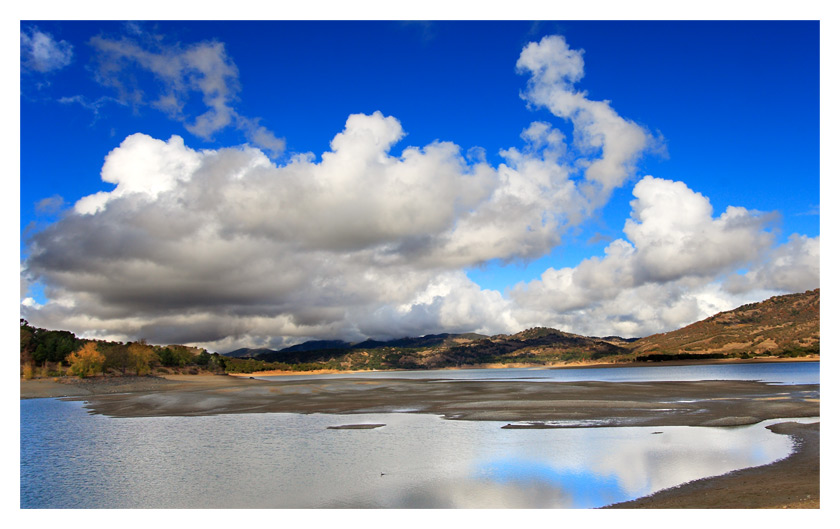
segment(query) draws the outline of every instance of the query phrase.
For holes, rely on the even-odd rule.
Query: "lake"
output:
[[[89,414],[82,403],[52,399],[21,400],[21,508],[592,508],[642,496],[694,479],[763,464],[785,457],[793,447],[789,438],[764,429],[768,422],[742,427],[640,427],[501,430],[502,422],[445,420],[435,415],[392,413],[342,415],[269,413],[186,417],[118,418]],[[691,366],[562,370],[483,370],[428,372],[369,373],[364,376],[413,376],[523,379],[547,382],[556,377],[588,377],[573,380],[603,380],[607,377],[667,377],[654,380],[686,380],[687,371],[714,370],[712,378],[733,377],[782,383],[819,383],[819,363],[747,364],[712,366]],[[368,429],[330,429],[347,424],[385,425]]]
[[[374,371],[327,375],[333,378],[386,378],[472,380],[496,380],[542,382],[564,382],[587,381],[618,382],[727,380],[752,380],[783,384],[819,384],[819,362],[758,362],[750,363],[691,365],[648,365],[628,367],[548,368],[449,369],[398,371]],[[325,375],[302,375],[258,376],[254,377],[269,380],[302,380],[317,379]]]

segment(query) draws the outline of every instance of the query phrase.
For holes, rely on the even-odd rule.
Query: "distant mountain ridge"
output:
[[[779,296],[724,312],[674,331],[641,338],[603,337],[589,337],[543,327],[528,329],[512,335],[449,334],[445,333],[383,341],[371,340],[355,343],[338,340],[319,340],[306,342],[277,351],[266,349],[240,349],[224,354],[232,358],[250,358],[258,361],[288,365],[307,364],[308,368],[355,369],[403,369],[495,364],[514,365],[539,365],[599,361],[639,361],[689,357],[728,358],[738,357],[819,355],[820,317],[819,307],[820,291],[816,289],[804,293]]]
[[[261,354],[264,354],[274,352],[272,349],[264,348],[241,348],[224,354],[224,356],[235,358],[253,358]]]
[[[361,342],[353,343],[340,340],[313,340],[278,350],[263,348],[254,349],[242,348],[222,354],[229,357],[252,358],[262,355],[281,355],[285,353],[295,353],[315,351],[331,351],[349,349],[373,349],[383,347],[428,347],[438,345],[447,341],[470,340],[487,338],[487,336],[474,333],[455,334],[443,333],[427,335],[420,337],[406,337],[384,341],[369,339]]]

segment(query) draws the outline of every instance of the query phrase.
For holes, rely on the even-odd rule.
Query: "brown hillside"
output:
[[[693,354],[763,354],[776,355],[819,354],[820,330],[820,291],[818,289],[802,293],[772,297],[762,302],[745,305],[731,311],[723,312],[701,321],[671,332],[653,335],[636,341],[632,346],[634,353],[641,355],[653,353],[666,354],[688,353]]]

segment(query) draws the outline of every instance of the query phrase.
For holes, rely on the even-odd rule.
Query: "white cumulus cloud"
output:
[[[768,225],[775,216],[731,206],[716,218],[708,198],[688,188],[684,183],[646,176],[634,186],[631,217],[625,224],[626,239],[617,239],[608,245],[603,256],[586,259],[575,267],[546,270],[539,279],[517,285],[510,295],[522,310],[522,320],[539,321],[571,331],[602,335],[642,336],[676,328],[747,302],[760,300],[773,294],[819,288],[819,238],[795,237],[785,245],[772,248],[774,239]],[[742,267],[749,267],[749,274],[738,273]]]
[[[155,343],[194,343],[222,351],[241,346],[278,347],[307,338],[383,338],[439,332],[513,332],[539,324],[587,334],[637,336],[674,328],[764,293],[819,286],[819,240],[800,236],[777,248],[768,224],[774,216],[733,206],[716,216],[709,200],[681,182],[645,177],[635,185],[632,212],[624,227],[626,238],[610,242],[603,256],[587,259],[574,267],[546,270],[539,279],[513,288],[508,295],[478,287],[463,270],[494,259],[508,262],[544,256],[561,243],[567,231],[588,220],[616,188],[635,176],[634,162],[653,140],[641,127],[620,117],[607,103],[590,101],[573,87],[583,76],[582,52],[571,50],[560,36],[525,46],[517,66],[530,76],[525,98],[572,122],[572,143],[552,124],[540,121],[525,125],[521,145],[501,151],[503,162],[493,167],[482,156],[465,156],[458,145],[444,141],[392,150],[406,135],[398,118],[377,112],[350,115],[322,154],[298,153],[279,165],[258,148],[245,146],[207,150],[194,150],[178,135],[165,140],[138,133],[127,137],[107,155],[100,175],[110,188],[79,199],[60,219],[30,236],[22,269],[21,315],[37,326],[70,329],[87,336],[124,340],[144,337]],[[132,40],[94,40],[102,55],[99,72],[115,74],[113,85],[126,101],[148,99],[118,79],[127,59],[167,82],[154,104],[181,118],[198,134],[210,133],[242,119],[232,107],[238,89],[236,69],[219,43],[149,50]],[[191,120],[179,114],[189,92],[201,93],[208,112]],[[42,285],[48,302],[38,305],[24,292],[35,283]],[[246,120],[254,135],[261,132],[258,120]]]

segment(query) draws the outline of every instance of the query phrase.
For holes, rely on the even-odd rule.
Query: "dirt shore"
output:
[[[773,432],[792,436],[796,443],[794,453],[786,459],[767,465],[739,470],[724,475],[698,480],[645,497],[607,507],[625,509],[635,508],[642,509],[745,509],[749,508],[780,509],[799,508],[820,509],[820,423],[804,424],[788,422],[767,427]]]
[[[60,397],[85,401],[90,412],[119,417],[184,416],[266,412],[325,413],[413,412],[438,414],[448,419],[505,421],[512,428],[546,428],[611,426],[736,426],[779,418],[820,417],[820,385],[776,385],[750,381],[656,382],[566,382],[468,381],[447,379],[341,378],[309,380],[265,380],[219,375],[168,375],[164,377],[133,377],[79,381],[71,379],[21,381],[21,398]],[[778,433],[795,436],[798,451],[784,461],[692,483],[615,507],[622,508],[684,508],[819,507],[819,423],[815,425],[781,424],[771,428]]]
[[[160,377],[152,376],[96,377],[84,379],[73,377],[25,380],[20,381],[20,399],[39,398],[72,397],[107,394],[128,393],[132,394],[155,391],[174,391],[221,388],[247,384],[247,376],[244,380],[224,375],[165,375]]]

